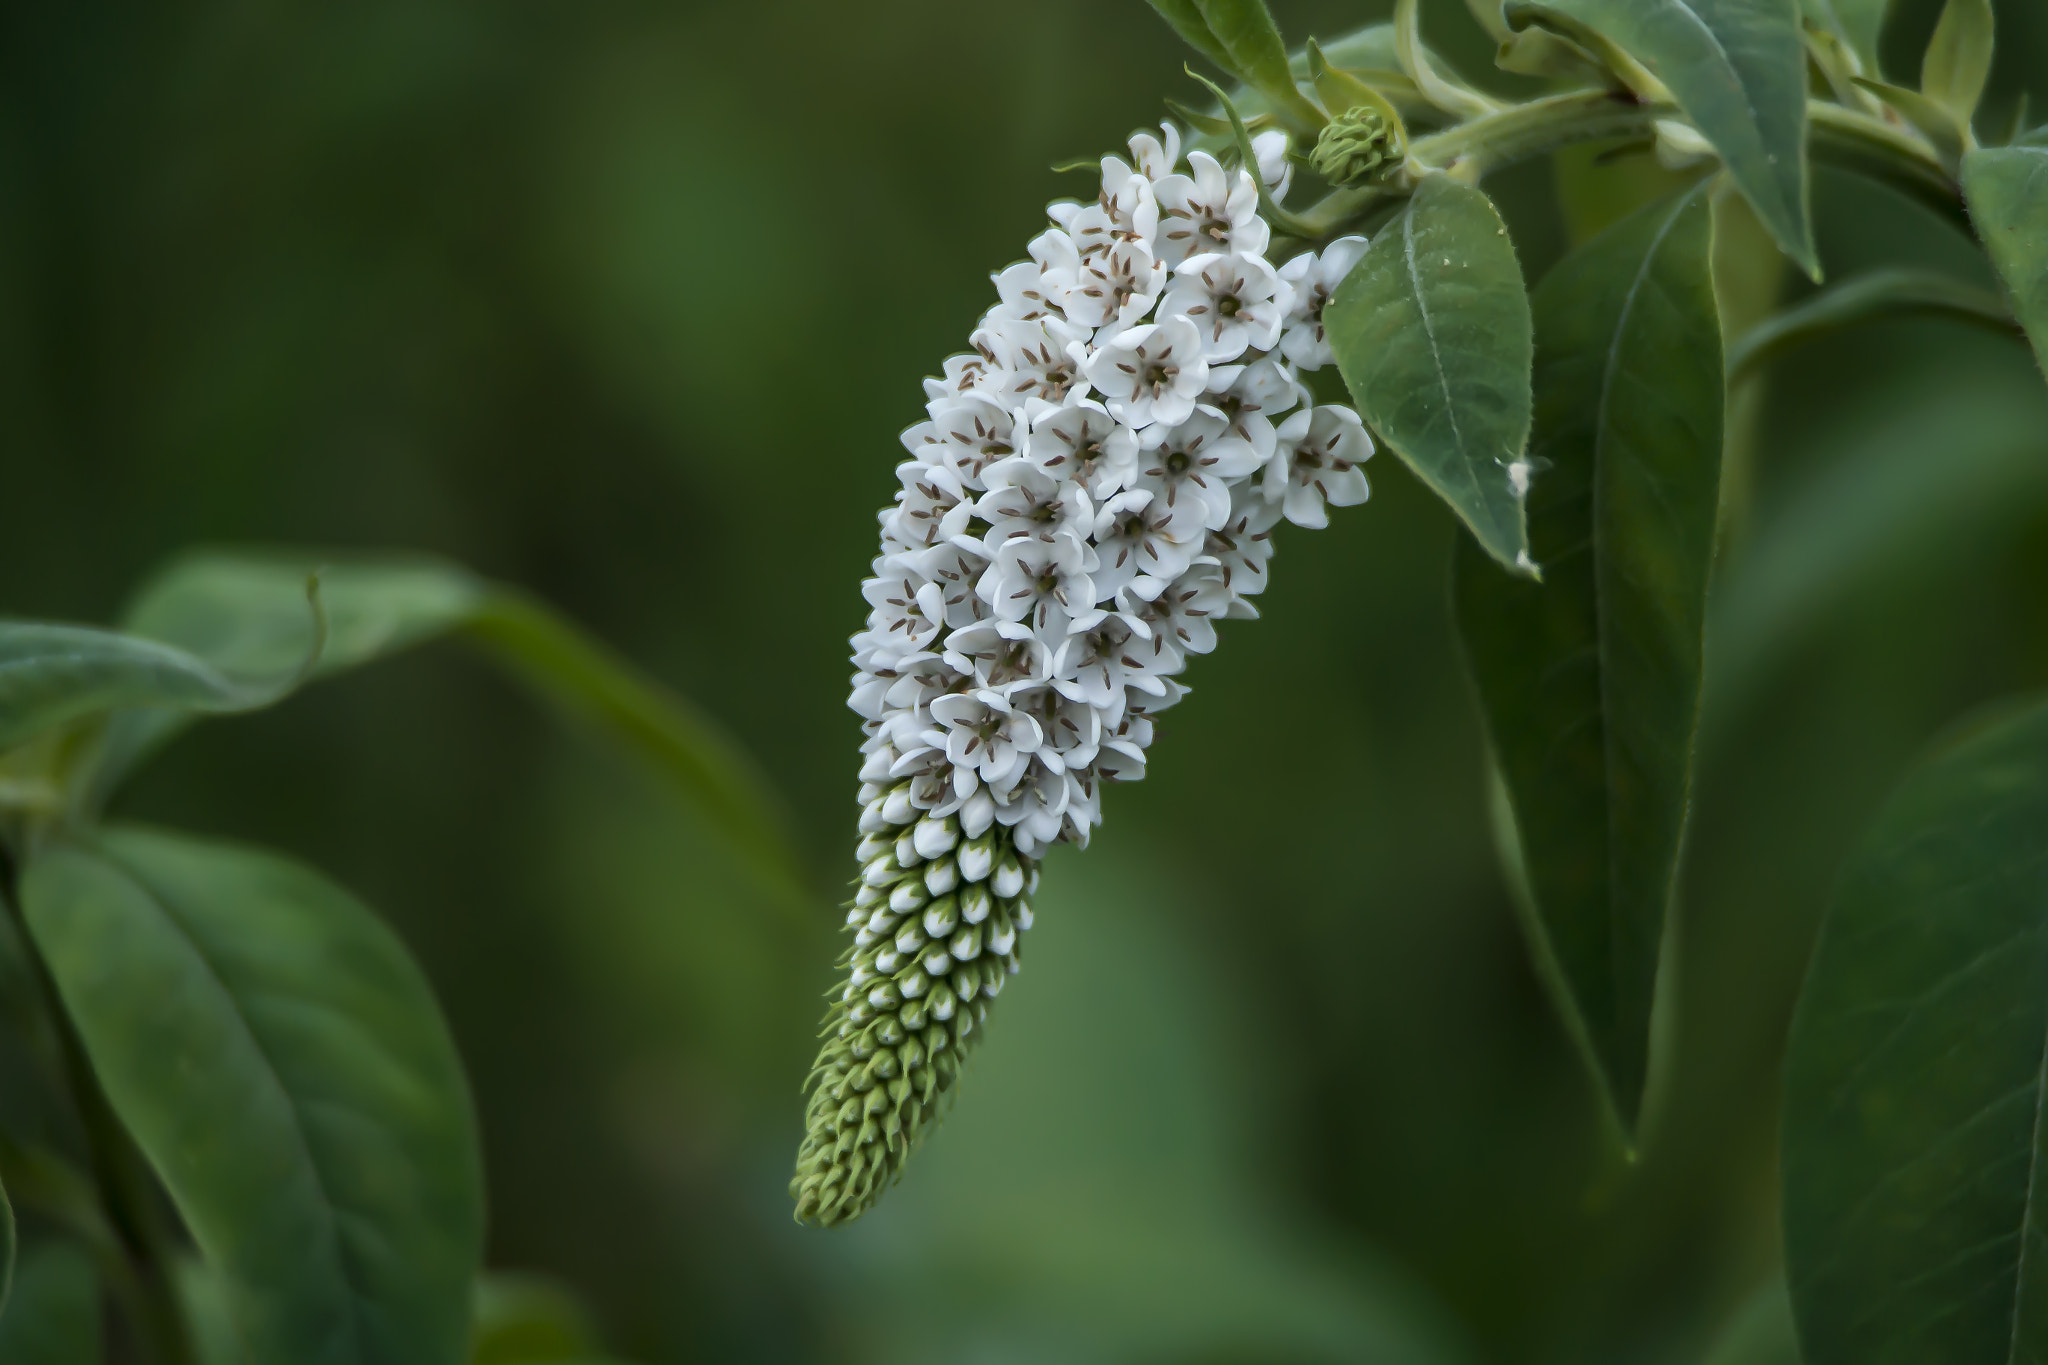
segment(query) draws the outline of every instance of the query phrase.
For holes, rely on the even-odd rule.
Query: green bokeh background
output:
[[[858,590],[922,376],[959,345],[1051,198],[1088,189],[1048,165],[1099,152],[1193,91],[1173,39],[1138,0],[717,5],[519,0],[89,0],[0,11],[0,611],[106,621],[152,564],[194,542],[426,548],[541,592],[723,719],[787,797],[817,906],[792,918],[755,891],[700,820],[638,765],[563,729],[468,655],[438,647],[180,741],[125,799],[125,813],[273,843],[320,863],[389,916],[429,969],[471,1069],[487,1141],[494,1263],[574,1283],[621,1356],[666,1362],[1701,1362],[1733,1321],[1722,1359],[1771,1359],[1776,1059],[1820,904],[1845,845],[1927,738],[1980,701],[2048,682],[2048,391],[2019,347],[1940,323],[1889,324],[1807,350],[1771,376],[1746,469],[1732,480],[1681,941],[1672,1084],[1639,1164],[1619,1160],[1526,959],[1492,851],[1480,733],[1448,616],[1449,519],[1390,457],[1373,461],[1374,497],[1322,535],[1286,530],[1261,622],[1233,625],[1163,726],[1147,782],[1113,791],[1096,845],[1050,859],[1026,958],[947,1122],[876,1214],[831,1236],[793,1226],[784,1189],[853,836],[857,722],[843,702]],[[1990,278],[1954,231],[1881,192],[1823,174],[1815,202],[1831,272],[1901,261]],[[1494,183],[1533,279],[1568,243],[1550,170],[1527,166]],[[2000,122],[2027,78],[2048,97],[2048,10],[2008,0],[1988,123]],[[1275,0],[1291,38],[1346,32],[1386,6]],[[1432,41],[1477,75],[1486,45],[1460,6],[1425,5]],[[1886,36],[1890,74],[1911,76],[1936,6],[1903,3]]]

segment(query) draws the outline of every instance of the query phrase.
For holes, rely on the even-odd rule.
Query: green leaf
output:
[[[22,1255],[5,1315],[0,1315],[0,1365],[87,1365],[102,1360],[100,1288],[92,1260],[81,1248],[67,1242],[50,1242],[30,1248]]]
[[[1326,326],[1340,371],[1365,422],[1461,517],[1487,551],[1508,566],[1532,573],[1522,505],[1510,481],[1509,467],[1522,456],[1530,425],[1531,320],[1520,269],[1504,225],[1484,193],[1444,176],[1431,176],[1376,237],[1325,308]]]
[[[1874,77],[1879,74],[1878,43],[1891,0],[1801,0],[1801,10],[1807,19],[1836,37],[1856,54],[1864,73]]]
[[[301,585],[317,566],[328,623],[327,644],[315,673],[324,677],[454,633],[470,641],[565,708],[596,722],[646,755],[693,797],[739,851],[771,882],[794,887],[801,861],[790,844],[781,810],[747,755],[706,714],[666,690],[535,599],[429,557],[392,557],[328,563],[305,556],[211,553],[182,557],[148,584],[126,614],[130,630],[190,650],[218,669],[263,670],[304,655],[308,629]],[[124,775],[188,721],[178,716],[132,713],[114,718],[88,804],[96,809]]]
[[[541,1362],[592,1361],[603,1354],[587,1311],[570,1290],[554,1281],[537,1276],[493,1273],[478,1281],[474,1296],[472,1342],[468,1365],[537,1365]]]
[[[1701,1365],[1800,1365],[1800,1355],[1787,1287],[1782,1277],[1773,1277],[1739,1305]]]
[[[14,1210],[4,1187],[0,1187],[0,1315],[4,1315],[5,1308],[11,1292],[16,1266],[18,1232]]]
[[[1894,267],[1875,270],[1823,289],[1750,330],[1729,350],[1728,369],[1731,382],[1811,341],[1875,321],[1909,317],[1946,317],[2015,337],[2021,334],[2017,323],[1998,296],[1933,271]]]
[[[1320,111],[1303,96],[1295,84],[1286,47],[1264,0],[1194,0],[1209,30],[1229,59],[1227,68],[1271,101],[1275,113],[1301,131],[1312,133],[1325,122]]]
[[[2048,705],[2035,703],[1979,724],[1911,770],[1850,856],[1827,911],[1789,1036],[1783,1133],[1784,1221],[1791,1292],[1808,1365],[1892,1365],[1937,1360],[1956,1365],[2007,1365],[2048,1355],[2048,1166],[2048,1083],[2048,734]]]
[[[1230,54],[1210,29],[1197,0],[1147,0],[1151,6],[1183,40],[1222,70],[1235,73],[1235,67]]]
[[[57,845],[27,866],[21,909],[110,1103],[165,1185],[208,1265],[218,1276],[251,1359],[323,1365],[457,1365],[466,1349],[470,1290],[481,1254],[483,1196],[473,1116],[459,1061],[426,982],[397,939],[355,900],[309,869],[267,852],[126,828],[106,832],[94,847]]]
[[[1972,151],[1963,159],[1962,178],[1971,219],[2012,301],[2015,312],[2044,368],[2048,368],[2048,147],[2016,146]]]
[[[9,748],[72,721],[116,708],[147,708],[162,714],[247,711],[272,703],[290,691],[300,677],[297,667],[267,681],[234,676],[183,650],[118,632],[77,626],[0,619],[0,748]],[[318,625],[307,610],[305,580],[300,578],[293,589],[299,621],[308,643],[314,643]]]
[[[1994,49],[1994,19],[1990,0],[1947,0],[1923,58],[1920,91],[1935,103],[1948,111],[1963,129],[1969,128],[1989,77]]]
[[[1817,279],[1819,264],[1812,237],[1806,150],[1806,59],[1793,0],[1520,0],[1509,7],[1509,19],[1519,27],[1536,14],[1554,14],[1604,35],[1643,64],[1657,78],[1719,155],[1782,249]]]
[[[1660,947],[1683,841],[1702,676],[1702,637],[1718,500],[1724,406],[1719,324],[1711,276],[1711,189],[1704,183],[1631,216],[1572,253],[1545,278],[1534,295],[1536,408],[1531,454],[1538,468],[1528,500],[1531,542],[1548,571],[1541,585],[1504,576],[1462,541],[1456,567],[1455,605],[1496,760],[1506,787],[1540,934],[1535,948],[1565,992],[1562,1007],[1622,1128],[1634,1130],[1647,1078],[1651,1011]]]
[[[1879,97],[1925,137],[1950,173],[1954,173],[1964,153],[1968,134],[1967,124],[1956,117],[1949,107],[1912,90],[1882,82],[1859,77],[1852,80],[1854,85]]]

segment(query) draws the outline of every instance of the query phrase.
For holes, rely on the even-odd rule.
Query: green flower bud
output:
[[[1367,105],[1357,105],[1334,118],[1321,130],[1309,159],[1313,170],[1335,185],[1349,185],[1384,178],[1400,167],[1405,156],[1405,137],[1397,122],[1388,118],[1383,110]]]

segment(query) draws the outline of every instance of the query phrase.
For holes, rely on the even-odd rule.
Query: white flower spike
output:
[[[1324,526],[1328,508],[1364,501],[1371,440],[1350,408],[1313,404],[1299,374],[1331,363],[1321,307],[1365,247],[1353,237],[1275,265],[1252,174],[1197,151],[1182,161],[1179,129],[1133,137],[1128,161],[1104,157],[1096,202],[1055,204],[1027,259],[992,276],[999,300],[927,390],[927,419],[905,432],[896,503],[881,514],[881,552],[864,587],[871,614],[854,640],[852,706],[863,722],[861,878],[847,920],[856,937],[826,1022],[792,1189],[799,1219],[832,1226],[870,1208],[933,1121],[1017,956],[1041,857],[1054,842],[1085,846],[1100,818],[1104,784],[1142,779],[1157,717],[1186,691],[1172,676],[1218,645],[1216,621],[1256,617],[1250,598],[1265,589],[1274,525]],[[1290,179],[1282,133],[1256,139],[1257,170],[1277,202]]]

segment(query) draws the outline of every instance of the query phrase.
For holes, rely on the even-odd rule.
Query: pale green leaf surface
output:
[[[1278,115],[1301,130],[1312,133],[1323,122],[1319,112],[1298,90],[1291,71],[1288,52],[1264,0],[1194,0],[1210,32],[1229,58],[1229,69],[1269,99]]]
[[[1905,317],[1942,317],[2016,337],[2020,328],[1998,296],[1937,272],[1890,266],[1833,284],[1749,330],[1730,350],[1728,368],[1732,380],[1817,339],[1874,322]]]
[[[2048,706],[2036,702],[1979,723],[1911,770],[1850,856],[1828,908],[1790,1033],[1783,1122],[1784,1224],[1791,1291],[1807,1365],[2016,1365],[2048,1356],[2048,1124],[2048,845]]]
[[[1806,17],[1847,44],[1860,60],[1866,75],[1879,76],[1878,45],[1885,19],[1890,6],[1890,0],[1801,0],[1801,9]]]
[[[316,672],[322,675],[361,665],[449,634],[463,635],[570,712],[589,717],[646,755],[690,794],[768,880],[794,887],[800,862],[788,841],[782,814],[750,758],[688,700],[667,691],[538,601],[436,559],[400,556],[327,562],[301,554],[212,552],[180,558],[145,586],[126,616],[131,630],[191,650],[219,669],[260,669],[303,654],[309,629],[300,584],[317,567],[328,620],[328,643]],[[177,718],[139,713],[114,717],[97,780],[96,805],[129,770],[185,723]]]
[[[2016,146],[1972,151],[1963,159],[1962,178],[1971,219],[1998,272],[2039,361],[2048,369],[2048,147]]]
[[[1806,61],[1795,0],[1547,0],[1518,8],[1551,12],[1605,35],[1641,63],[1670,90],[1674,99],[1719,155],[1782,249],[1812,275],[1820,273],[1810,221],[1806,137]]]
[[[1990,0],[1947,0],[1924,55],[1920,84],[1922,93],[1949,113],[1961,127],[1968,129],[1988,80],[1993,57],[1994,21]]]
[[[1796,1333],[1787,1286],[1782,1277],[1774,1277],[1741,1302],[1700,1365],[1801,1365]]]
[[[290,689],[297,670],[276,681],[256,682],[234,676],[181,649],[118,632],[87,627],[18,621],[0,621],[0,748],[11,747],[74,720],[116,708],[145,708],[164,713],[244,711],[274,702]],[[309,640],[314,629],[301,579],[296,591],[297,610]]]
[[[602,1353],[587,1311],[568,1288],[554,1281],[533,1275],[494,1273],[480,1278],[473,1295],[473,1323],[469,1365],[538,1365],[542,1362],[595,1361]]]
[[[1325,308],[1325,322],[1337,363],[1361,416],[1418,476],[1447,502],[1489,553],[1507,566],[1529,569],[1522,503],[1510,483],[1509,467],[1522,454],[1529,435],[1531,340],[1529,305],[1512,245],[1494,207],[1482,192],[1439,175],[1426,179],[1398,216],[1381,230]]]
[[[28,865],[21,908],[110,1103],[165,1185],[210,1269],[219,1276],[239,1335],[252,1359],[308,1365],[460,1365],[468,1333],[470,1290],[481,1254],[483,1195],[475,1128],[459,1060],[427,984],[397,939],[355,900],[307,868],[271,854],[156,832],[108,830],[94,847],[57,846]]]
[[[1564,259],[1535,291],[1536,410],[1531,452],[1541,463],[1528,502],[1531,544],[1547,570],[1541,585],[1503,575],[1470,544],[1460,544],[1455,595],[1460,626],[1517,831],[1541,939],[1536,950],[1554,966],[1568,998],[1560,1002],[1624,1131],[1634,1130],[1647,1080],[1651,1013],[1662,935],[1673,892],[1689,797],[1703,665],[1704,621],[1718,503],[1724,405],[1719,323],[1710,270],[1712,223],[1709,186],[1703,184],[1625,219]]]
[[[92,1365],[102,1359],[100,1282],[89,1254],[70,1242],[54,1241],[26,1248],[20,1259],[14,1287],[4,1314],[0,1314],[0,1365]]]

